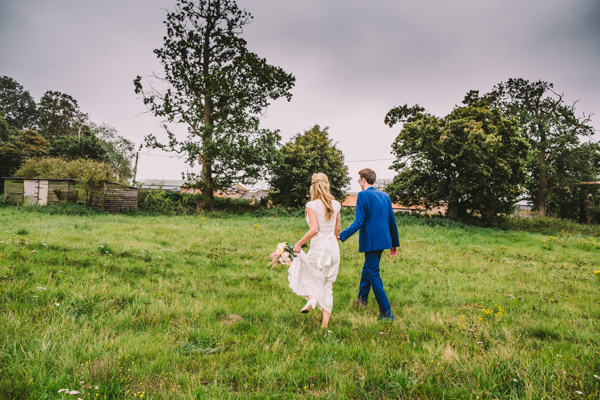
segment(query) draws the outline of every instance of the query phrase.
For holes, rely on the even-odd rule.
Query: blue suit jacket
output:
[[[390,249],[393,247],[399,247],[399,239],[398,232],[391,201],[387,193],[378,190],[373,187],[370,187],[365,190],[358,193],[355,215],[355,221],[346,229],[340,233],[340,240],[345,241],[359,229],[359,252],[366,252]]]

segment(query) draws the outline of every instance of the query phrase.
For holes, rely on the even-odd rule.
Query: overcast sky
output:
[[[557,91],[564,92],[567,102],[579,101],[577,111],[600,113],[600,0],[313,0],[240,0],[238,4],[255,17],[244,33],[250,50],[297,77],[291,102],[279,99],[270,106],[262,123],[264,128],[280,129],[284,141],[316,124],[329,127],[330,134],[344,153],[353,179],[360,168],[372,167],[381,178],[392,178],[390,146],[400,127],[386,127],[382,121],[388,110],[397,105],[418,103],[437,116],[447,115],[461,101],[467,91],[475,89],[486,92],[499,82],[512,78],[539,79],[554,83]],[[161,136],[160,120],[144,113],[143,103],[134,93],[132,82],[136,75],[161,74],[161,67],[152,51],[163,43],[165,9],[173,8],[170,0],[0,0],[0,74],[15,78],[38,101],[46,90],[65,92],[78,100],[81,110],[89,114],[93,121],[114,126],[122,134],[139,145],[148,132]],[[178,179],[187,168],[184,163],[156,150],[143,149],[139,156],[138,179]],[[600,129],[600,116],[594,116],[592,125]],[[352,190],[358,190],[358,184],[353,183]]]

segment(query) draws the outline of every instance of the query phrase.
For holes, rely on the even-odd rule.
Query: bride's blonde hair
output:
[[[327,220],[331,220],[334,215],[334,211],[332,201],[336,199],[331,195],[329,187],[329,182],[327,176],[323,173],[315,173],[312,177],[312,183],[310,189],[311,201],[318,199],[322,201],[326,209],[325,215]]]

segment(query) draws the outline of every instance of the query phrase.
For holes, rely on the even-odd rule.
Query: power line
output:
[[[384,161],[395,160],[395,158],[387,158],[383,159],[379,159],[363,160],[359,160],[345,161],[346,163],[355,162],[365,162],[380,161]]]
[[[380,159],[360,160],[355,160],[345,161],[346,163],[359,162],[365,162],[382,161],[386,161],[395,160],[395,158],[383,158],[385,159]],[[180,158],[183,156],[171,156],[161,155],[146,153],[139,153],[142,155],[165,158]]]

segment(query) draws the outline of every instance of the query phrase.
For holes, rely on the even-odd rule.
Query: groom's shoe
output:
[[[357,309],[366,309],[367,307],[367,300],[359,299],[357,299],[354,306]]]
[[[305,306],[301,309],[301,313],[308,313],[310,310],[315,308],[317,304],[317,302],[316,298],[311,298],[313,299],[308,300]]]

